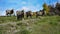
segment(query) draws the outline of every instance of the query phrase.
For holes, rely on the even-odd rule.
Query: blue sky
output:
[[[0,0],[0,15],[5,15],[5,11],[8,9],[14,9],[15,13],[17,10],[21,10],[24,9],[26,11],[30,10],[35,11],[37,11],[43,9],[42,4],[43,6],[44,1],[45,2],[49,5],[50,4],[54,4],[58,1],[56,0]],[[60,0],[58,0],[59,1],[60,3]]]

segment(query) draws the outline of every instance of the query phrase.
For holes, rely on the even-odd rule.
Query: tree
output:
[[[45,2],[43,5],[44,12],[45,10],[47,15],[49,12],[49,8],[47,4]]]
[[[49,11],[49,15],[55,15],[55,7],[51,5],[48,5]]]
[[[56,5],[55,9],[57,10],[54,12],[60,16],[60,3],[57,2]]]
[[[59,4],[57,1],[56,6],[55,8],[59,10],[60,12],[60,2]]]

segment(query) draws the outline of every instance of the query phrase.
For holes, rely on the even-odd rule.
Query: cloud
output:
[[[37,4],[38,1],[37,0],[34,0],[32,1],[32,0],[22,1],[22,0],[4,0],[5,3],[5,6],[4,7],[2,6],[2,8],[4,8],[3,12],[1,13],[1,15],[5,15],[5,10],[9,9],[10,10],[10,9],[14,9],[15,13],[17,10],[23,10],[24,9],[25,11],[28,11],[31,10],[31,11],[37,11],[40,10],[41,7],[40,6],[39,3]],[[6,9],[5,9],[6,8]]]
[[[23,10],[27,11],[31,9],[30,8],[26,6],[24,6],[20,9]]]
[[[55,8],[57,2],[55,2],[51,5],[54,5]]]
[[[20,9],[23,10],[24,8],[25,11],[29,11],[30,10],[34,12],[37,11],[41,10],[39,9],[41,8],[42,9],[39,4],[35,5],[37,6],[32,5],[28,6],[24,6]]]
[[[5,16],[6,12],[5,14],[5,11],[0,11],[0,16]]]

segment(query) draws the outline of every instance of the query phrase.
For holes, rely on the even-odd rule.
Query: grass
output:
[[[1,16],[0,19],[0,23],[4,23],[11,22],[16,22],[17,20],[15,16],[9,17],[5,17]]]
[[[0,23],[4,23],[11,22],[18,22],[17,18],[15,17],[17,16],[10,16],[12,17],[8,16],[0,16]],[[24,19],[26,20],[28,18],[25,17]],[[35,18],[33,15],[32,19]],[[29,17],[29,19],[30,19],[30,18]],[[19,21],[20,21],[20,20],[19,19]]]
[[[16,17],[0,17],[0,21],[2,21],[1,24],[2,22],[3,24],[3,20],[5,24],[7,22],[5,21],[10,22],[16,22],[16,25],[12,25],[13,27],[12,27],[9,25],[4,26],[0,26],[0,34],[2,34],[3,31],[3,34],[8,34],[5,32],[11,29],[9,28],[14,28],[15,26],[16,29],[14,30],[21,30],[15,33],[16,34],[60,34],[60,16],[45,16],[41,17],[39,18],[41,19],[37,18],[38,19],[40,20],[36,20],[36,22],[32,23],[29,19],[31,18],[27,19],[30,21],[28,21],[25,23],[26,22],[23,23],[16,20]],[[26,24],[27,22],[29,25]],[[34,18],[35,20],[35,17],[33,17]],[[26,27],[26,25],[27,25],[27,26]]]
[[[34,27],[33,25],[33,30],[32,34],[60,34],[60,17],[59,19],[60,16],[49,16],[45,17],[37,22],[36,23]]]

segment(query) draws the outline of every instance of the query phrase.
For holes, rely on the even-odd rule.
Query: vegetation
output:
[[[46,13],[46,16],[49,12],[49,8],[47,4],[45,2],[43,5],[43,8]]]
[[[60,34],[60,3],[56,3],[55,7],[48,5],[45,3],[43,4],[43,9],[41,13],[42,13],[42,15],[44,15],[44,16],[38,16],[38,18],[36,18],[36,12],[35,11],[32,18],[26,18],[26,15],[23,14],[24,15],[24,20],[17,20],[16,16],[15,16],[15,13],[14,16],[11,16],[11,14],[13,14],[14,12],[13,10],[11,12],[8,12],[6,11],[6,14],[7,16],[0,16],[0,34]],[[49,14],[51,14],[51,16],[48,16]],[[44,12],[46,12],[46,15],[44,15],[45,14]],[[31,16],[29,13],[27,15],[29,14]],[[18,15],[19,17],[20,15]],[[39,14],[40,15],[40,13]],[[18,13],[17,14],[18,14]],[[9,15],[10,15],[10,16]],[[21,15],[22,16],[22,15]],[[53,15],[53,16],[52,16]],[[58,15],[59,15],[59,16]],[[19,18],[18,18],[19,19]]]
[[[1,18],[0,21],[4,20],[3,21],[6,23],[11,22],[13,22],[5,25],[0,25],[0,34],[60,34],[60,16],[42,16],[44,17],[41,16],[39,20],[39,18],[35,18],[31,19],[30,18],[25,20],[26,21],[23,20],[22,22],[18,21],[15,19],[17,17],[0,17]],[[6,22],[7,20],[9,22]],[[3,22],[0,23],[2,24]],[[33,21],[33,19],[34,19],[34,20]],[[15,22],[15,23],[14,24],[14,22]]]
[[[12,22],[16,22],[17,21],[15,16],[10,17],[8,16],[9,17],[5,16],[0,16],[0,23]]]

